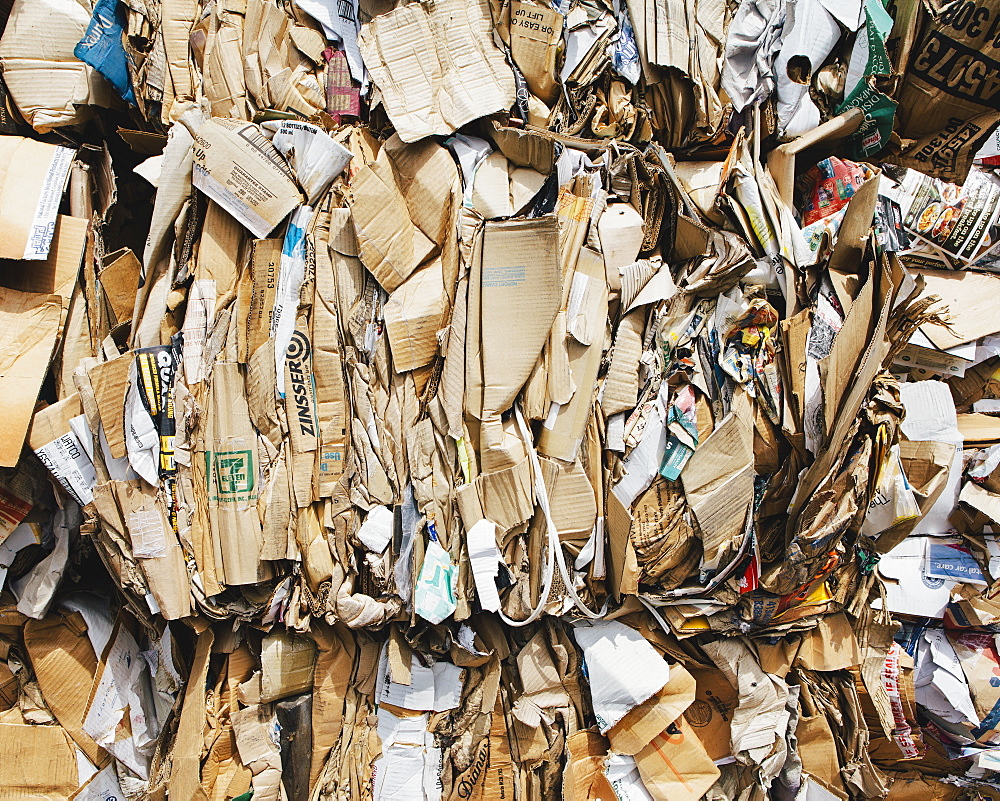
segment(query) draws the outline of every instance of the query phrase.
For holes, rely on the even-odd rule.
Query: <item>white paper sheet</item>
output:
[[[645,701],[667,684],[670,674],[669,666],[650,643],[635,630],[617,621],[580,622],[574,626],[574,635],[583,652],[590,685],[595,715],[601,732],[605,733],[633,707]]]

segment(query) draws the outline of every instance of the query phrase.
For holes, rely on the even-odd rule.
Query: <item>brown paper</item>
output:
[[[696,680],[696,690],[695,699],[684,713],[685,719],[702,742],[711,758],[717,760],[731,756],[731,725],[733,714],[738,705],[738,694],[721,671],[710,669],[694,669],[690,672]]]

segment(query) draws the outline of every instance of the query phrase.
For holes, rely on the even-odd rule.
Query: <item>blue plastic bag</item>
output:
[[[74,56],[92,67],[107,80],[123,99],[131,105],[137,106],[129,75],[127,58],[122,44],[123,26],[125,19],[124,11],[118,8],[118,0],[98,0],[94,8],[92,18],[84,36],[74,49]]]

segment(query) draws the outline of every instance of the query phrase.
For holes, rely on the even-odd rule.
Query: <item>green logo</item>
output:
[[[232,496],[251,492],[254,486],[253,461],[250,450],[243,451],[219,452],[212,453],[213,462],[212,467],[215,485],[220,496]]]

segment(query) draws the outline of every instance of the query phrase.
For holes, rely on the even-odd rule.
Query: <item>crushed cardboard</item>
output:
[[[240,2],[15,0],[0,11],[0,546],[0,799],[332,801],[338,799],[829,801],[1000,799],[1000,649],[1000,222],[1000,113],[992,93],[1000,9],[989,3],[651,0],[244,0]]]

